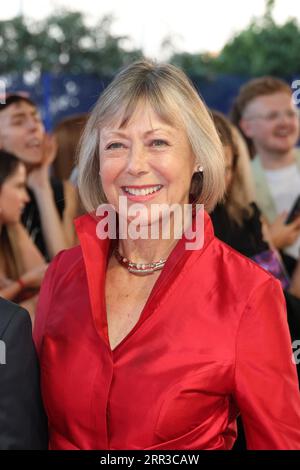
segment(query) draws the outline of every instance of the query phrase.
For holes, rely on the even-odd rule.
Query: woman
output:
[[[55,127],[52,134],[55,136],[57,144],[57,151],[55,159],[53,163],[53,168],[55,177],[62,181],[68,180],[70,177],[75,165],[75,159],[80,138],[89,114],[83,113],[66,117],[59,122]]]
[[[26,189],[26,172],[24,164],[13,155],[0,150],[0,296],[9,300],[13,300],[19,303],[29,311],[33,322],[38,291],[47,266],[42,256],[33,243],[20,222],[21,215],[24,208],[29,199]]]
[[[70,202],[69,205],[69,213],[74,217],[70,218],[64,223],[66,230],[69,223],[69,228],[68,232],[74,234],[73,246],[78,243],[78,241],[75,236],[74,231],[73,219],[78,216],[83,215],[85,211],[79,198],[77,185],[78,169],[75,163],[79,142],[88,118],[88,113],[83,113],[67,117],[60,121],[53,130],[53,136],[55,137],[57,144],[57,150],[55,159],[53,165],[54,176],[63,182],[65,193],[70,183],[73,189],[73,195],[70,199],[73,203],[73,208],[70,208]]]
[[[236,418],[239,409],[243,416],[249,448],[300,448],[300,405],[295,366],[291,362],[291,350],[281,289],[271,276],[215,238],[209,216],[204,214],[204,225],[198,226],[200,210],[195,213],[192,224],[196,237],[204,229],[203,243],[187,250],[187,240],[191,238],[191,227],[183,226],[184,233],[178,241],[173,233],[168,239],[162,231],[166,216],[152,209],[175,205],[185,212],[190,197],[204,204],[210,211],[223,195],[225,183],[222,147],[212,121],[203,103],[183,72],[170,65],[156,65],[147,61],[139,61],[122,70],[101,96],[89,119],[83,136],[79,161],[79,187],[82,199],[90,215],[83,216],[76,223],[80,246],[57,255],[47,273],[40,297],[34,336],[41,363],[43,396],[49,420],[50,449],[231,449],[236,437]],[[111,205],[117,211],[119,236],[116,240],[112,229],[110,237],[105,239],[103,222]],[[156,237],[136,237],[136,225],[144,235],[154,230]],[[274,363],[274,345],[281,343],[280,355]],[[93,214],[100,202],[110,203],[99,209],[97,218]],[[176,214],[169,221],[172,229]],[[275,399],[273,389],[280,390]]]

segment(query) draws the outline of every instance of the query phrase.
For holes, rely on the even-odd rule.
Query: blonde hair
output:
[[[94,211],[100,203],[107,202],[99,177],[99,154],[100,132],[101,128],[109,123],[120,122],[122,128],[129,121],[137,106],[142,101],[147,102],[162,120],[172,124],[180,122],[185,128],[191,147],[196,159],[196,164],[202,165],[204,170],[202,179],[195,198],[204,205],[206,210],[210,211],[223,196],[225,189],[225,166],[221,143],[209,113],[194,87],[183,71],[170,64],[157,64],[148,60],[140,60],[122,69],[116,76],[100,97],[93,110],[88,121],[81,140],[78,161],[79,170],[78,185],[81,198],[86,209],[90,212]],[[195,189],[196,176],[191,182],[191,189]]]
[[[253,209],[251,205],[255,200],[255,192],[254,185],[250,163],[250,155],[246,144],[238,129],[232,125],[232,131],[236,146],[237,147],[238,157],[234,173],[233,180],[228,196],[228,211],[232,218],[241,225],[243,223],[243,219],[252,217]]]
[[[255,192],[254,185],[250,163],[250,156],[245,142],[238,129],[220,112],[213,111],[212,115],[218,132],[223,145],[231,148],[233,155],[233,174],[231,183],[225,199],[224,203],[231,218],[241,226],[246,218],[252,217],[253,212],[252,204],[255,199]]]

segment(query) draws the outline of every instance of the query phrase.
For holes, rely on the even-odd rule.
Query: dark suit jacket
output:
[[[0,426],[0,450],[31,449],[47,449],[47,423],[41,399],[39,380],[39,370],[36,352],[33,345],[31,321],[27,311],[13,303],[0,298]]]

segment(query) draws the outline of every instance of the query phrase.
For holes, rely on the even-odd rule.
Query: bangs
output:
[[[170,64],[159,64],[146,60],[139,60],[123,68],[103,92],[96,104],[87,123],[81,142],[78,160],[79,164],[79,173],[78,184],[81,197],[86,209],[90,212],[95,211],[100,202],[107,203],[106,197],[99,179],[99,146],[101,139],[101,130],[108,126],[117,129],[124,128],[134,116],[139,107],[149,107],[161,121],[177,129],[184,129],[189,141],[197,163],[204,166],[205,176],[201,184],[197,186],[197,201],[205,205],[207,211],[212,210],[216,203],[222,199],[225,189],[225,182],[224,175],[225,169],[223,152],[220,140],[212,120],[201,98],[189,78],[178,68]]]
[[[159,118],[167,124],[176,127],[182,126],[183,122],[180,118],[179,107],[170,90],[163,90],[152,80],[145,80],[137,86],[134,83],[134,87],[132,90],[128,90],[123,94],[116,97],[109,105],[106,109],[102,109],[98,122],[100,129],[107,126],[115,126],[120,129],[125,128],[140,105],[145,106],[150,105],[151,108]]]

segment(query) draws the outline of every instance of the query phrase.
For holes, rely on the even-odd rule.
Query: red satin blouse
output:
[[[184,238],[177,243],[155,285],[136,325],[118,346],[112,351],[109,345],[104,292],[105,275],[110,241],[96,238],[96,223],[90,215],[77,219],[77,230],[81,245],[60,253],[51,264],[42,287],[34,331],[34,337],[40,360],[43,399],[49,420],[50,449],[144,449],[148,450],[191,449],[231,449],[236,437],[236,415],[241,412],[249,449],[300,449],[300,398],[283,297],[279,283],[265,271],[214,237],[210,216],[205,217],[204,245],[200,250],[186,251]]]

